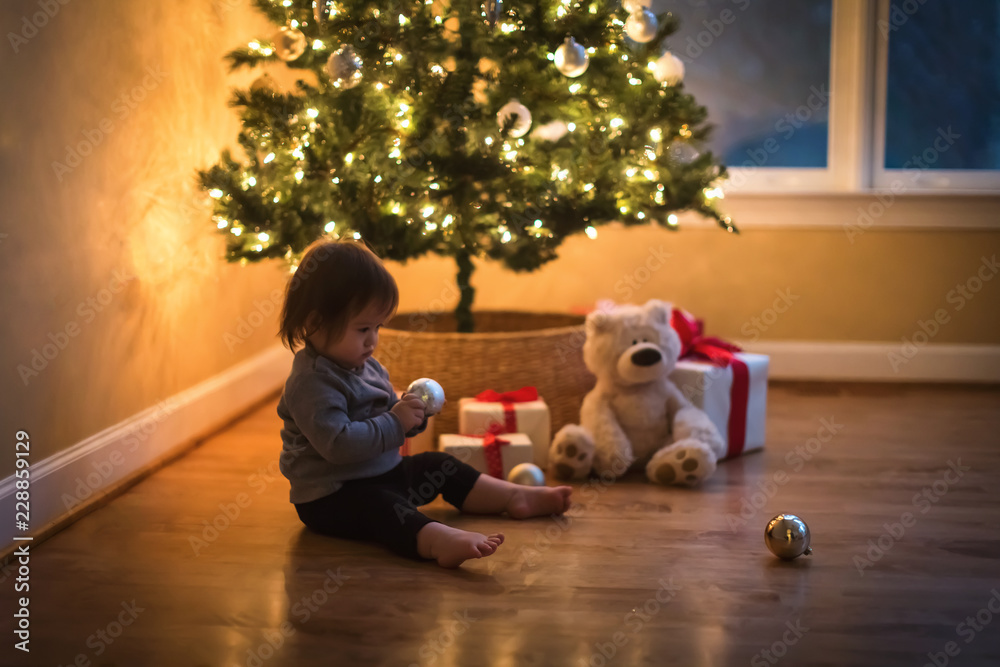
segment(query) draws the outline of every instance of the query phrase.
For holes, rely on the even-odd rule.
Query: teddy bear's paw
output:
[[[569,424],[561,428],[556,434],[551,445],[548,457],[548,466],[553,476],[560,480],[586,479],[593,465],[595,447],[590,435],[581,425]]]
[[[678,485],[695,486],[711,475],[716,470],[716,458],[709,446],[702,442],[692,439],[685,439],[662,449],[655,454],[646,466],[647,477],[653,482],[668,485]]]
[[[675,417],[674,426],[674,434],[675,442],[686,439],[693,439],[707,444],[717,458],[724,455],[726,447],[717,429],[706,414],[701,410],[692,406],[680,409]]]

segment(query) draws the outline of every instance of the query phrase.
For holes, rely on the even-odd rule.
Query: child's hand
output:
[[[404,432],[408,432],[422,423],[425,415],[424,405],[420,398],[413,394],[408,393],[403,395],[397,403],[391,408],[391,412],[397,416],[402,424]]]

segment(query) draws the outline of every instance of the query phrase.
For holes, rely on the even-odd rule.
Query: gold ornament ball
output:
[[[300,30],[286,26],[280,29],[273,39],[276,54],[284,61],[291,61],[296,59],[303,55],[307,47],[307,38]]]
[[[808,526],[797,516],[790,514],[779,514],[770,520],[765,529],[764,537],[766,546],[774,555],[786,560],[791,560],[802,555],[810,555],[812,551],[810,547],[810,532]]]
[[[510,472],[508,476],[508,481],[515,484],[540,487],[545,485],[545,480],[544,473],[537,465],[530,463],[522,463],[515,466]]]

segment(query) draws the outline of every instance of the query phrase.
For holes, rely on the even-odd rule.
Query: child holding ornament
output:
[[[394,314],[399,299],[395,281],[372,251],[361,243],[346,241],[317,241],[308,248],[286,290],[280,325],[281,340],[293,351],[301,342],[277,409],[283,421],[280,469],[291,484],[290,499],[304,525],[317,532],[338,537],[378,542],[405,556],[435,560],[443,567],[456,567],[465,560],[492,555],[504,540],[502,532],[487,535],[451,528],[420,513],[417,508],[440,495],[464,513],[499,514],[520,518],[564,513],[569,507],[571,487],[524,487],[483,474],[447,453],[427,452],[402,458],[399,450],[405,438],[423,431],[427,422],[422,401],[410,393],[397,398],[385,369],[373,357],[381,325]]]

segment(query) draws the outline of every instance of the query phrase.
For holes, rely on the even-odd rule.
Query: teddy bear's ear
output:
[[[610,312],[602,310],[596,310],[587,315],[585,326],[588,337],[596,334],[605,333],[611,330],[614,325],[614,319]]]
[[[673,308],[671,303],[655,299],[651,299],[645,304],[644,309],[651,320],[656,323],[662,325],[669,325],[671,320],[672,312]]]

